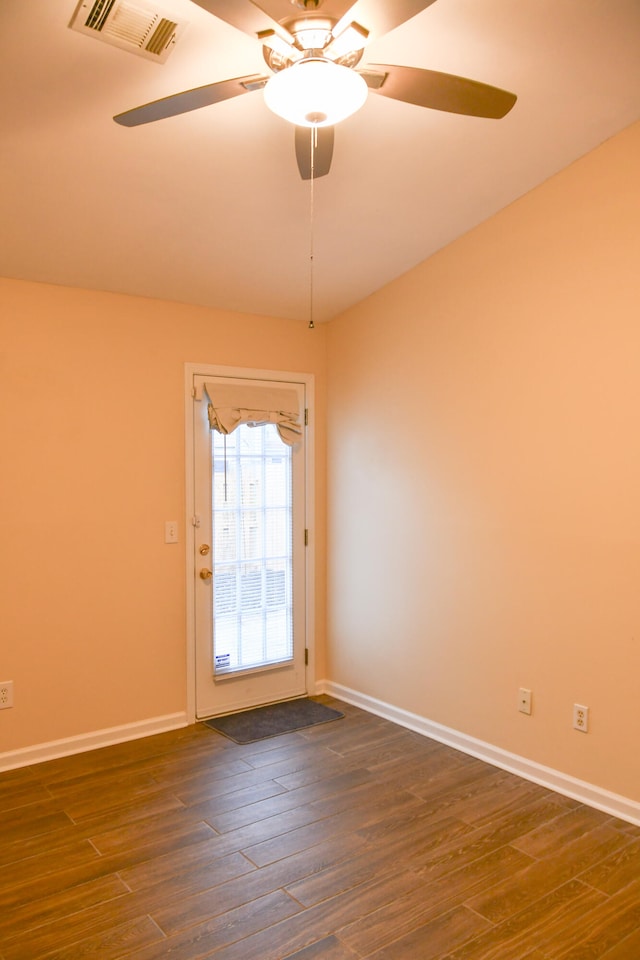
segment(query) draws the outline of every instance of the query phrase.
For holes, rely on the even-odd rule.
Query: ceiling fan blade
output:
[[[268,78],[257,75],[250,75],[206,85],[163,98],[129,110],[114,116],[115,121],[124,126],[131,127],[152,122],[188,112],[250,92],[264,87]]]
[[[365,27],[369,33],[369,41],[381,36],[407,21],[431,5],[435,0],[381,0],[356,0],[347,13],[350,21],[355,21]]]
[[[289,0],[253,0],[261,9],[279,23],[283,23],[295,19],[329,18],[338,20],[353,7],[355,0],[321,0],[316,9],[311,3],[307,9]]]
[[[223,21],[255,38],[257,33],[274,28],[278,22],[249,0],[193,0],[196,4]]]
[[[303,180],[310,180],[313,172],[313,179],[315,180],[329,173],[332,159],[334,143],[334,128],[330,126],[310,128],[297,126],[295,130],[295,147],[296,157],[300,174]],[[312,137],[315,138],[313,142],[313,164],[312,161]]]
[[[321,0],[317,10],[311,4],[306,11],[302,5],[298,6],[290,0],[240,0],[193,0],[201,7],[227,23],[254,37],[260,32],[272,29],[277,25],[296,19],[311,19],[315,17],[329,18],[339,20],[353,7],[354,0]]]
[[[361,71],[370,88],[380,95],[420,106],[447,112],[485,118],[500,119],[510,111],[517,99],[515,94],[483,83],[450,74],[404,66],[372,64]]]

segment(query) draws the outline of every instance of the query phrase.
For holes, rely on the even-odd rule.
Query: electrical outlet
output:
[[[588,732],[589,709],[588,706],[578,704],[574,704],[573,709],[573,728],[584,733]]]
[[[4,709],[13,707],[13,681],[6,681],[4,682],[0,681],[0,709]]]
[[[531,715],[532,709],[532,690],[525,688],[520,688],[518,696],[518,710],[527,715]]]

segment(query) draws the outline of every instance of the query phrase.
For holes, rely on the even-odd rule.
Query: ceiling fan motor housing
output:
[[[290,21],[276,29],[261,31],[257,36],[263,43],[263,56],[270,69],[274,72],[278,72],[303,59],[314,58],[324,58],[344,66],[352,68],[361,60],[368,32],[356,24],[349,24],[337,34],[333,34],[338,22],[334,19],[323,17],[307,17]]]

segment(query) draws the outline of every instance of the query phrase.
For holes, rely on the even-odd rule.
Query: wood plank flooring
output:
[[[252,745],[239,746],[202,725],[0,774],[0,959],[5,960],[161,960],[481,960],[638,960],[640,956],[640,829],[555,794],[365,712],[323,696],[346,713],[345,719]]]

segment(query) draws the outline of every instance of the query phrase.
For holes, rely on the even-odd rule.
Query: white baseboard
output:
[[[181,728],[188,725],[187,713],[177,713],[110,728],[68,738],[47,742],[0,754],[0,772],[74,754],[80,753],[110,745],[133,740],[168,731]]]
[[[640,825],[640,803],[624,797],[507,751],[364,694],[328,680],[321,680],[316,685],[316,694],[324,693],[461,751],[549,789],[636,825]]]

